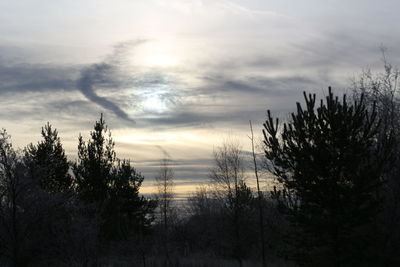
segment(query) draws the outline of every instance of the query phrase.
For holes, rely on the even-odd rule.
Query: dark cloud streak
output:
[[[112,67],[106,64],[95,64],[88,68],[83,71],[80,78],[77,83],[78,88],[86,98],[95,103],[101,106],[106,109],[111,111],[120,118],[130,122],[135,123],[135,121],[128,116],[120,107],[111,101],[106,98],[100,96],[95,93],[93,86],[99,79],[104,79],[103,74],[112,68]]]
[[[83,68],[80,66],[61,66],[49,64],[33,64],[15,63],[8,61],[0,60],[0,93],[9,93],[14,94],[32,92],[48,92],[51,94],[62,91],[75,91],[79,90],[88,100],[112,112],[119,118],[134,124],[135,122],[118,104],[105,97],[101,96],[96,92],[96,88],[101,88],[109,90],[118,90],[122,88],[130,82],[133,83],[130,78],[124,71],[128,64],[126,59],[129,52],[133,47],[144,42],[146,40],[138,40],[134,41],[124,42],[114,46],[113,52],[102,61]]]
[[[99,96],[94,89],[94,85],[99,84],[108,87],[120,87],[123,83],[118,77],[121,72],[121,65],[126,65],[125,58],[130,48],[145,42],[145,40],[138,40],[121,43],[115,46],[114,45],[114,50],[103,62],[91,65],[83,70],[77,84],[78,88],[86,98],[108,110],[112,111],[115,115],[122,119],[133,123],[137,123],[133,119],[129,117],[127,113],[121,109],[118,105],[104,97]]]

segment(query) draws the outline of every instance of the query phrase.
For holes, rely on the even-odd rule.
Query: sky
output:
[[[330,85],[338,93],[349,92],[351,81],[367,68],[378,71],[382,69],[382,46],[390,63],[397,67],[400,63],[400,31],[398,13],[400,2],[393,0],[374,1],[370,0],[297,0],[270,1],[266,0],[59,0],[1,0],[0,6],[0,127],[7,129],[15,147],[23,148],[27,143],[40,141],[40,129],[47,121],[57,128],[67,154],[72,159],[76,158],[78,136],[81,132],[85,139],[102,112],[115,140],[118,157],[131,159],[134,166],[146,176],[143,192],[150,193],[160,159],[167,157],[171,158],[178,190],[182,194],[193,191],[196,186],[207,181],[212,162],[212,152],[224,141],[233,139],[239,141],[246,152],[250,151],[249,120],[253,122],[256,138],[260,142],[262,125],[267,110],[284,119],[301,99],[304,90],[323,96]]]

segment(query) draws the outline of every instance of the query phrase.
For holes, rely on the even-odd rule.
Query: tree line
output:
[[[36,144],[30,144],[21,150],[14,149],[9,135],[5,129],[0,134],[0,265],[9,266],[160,266],[398,266],[400,262],[400,139],[400,105],[398,87],[399,72],[385,61],[385,72],[376,75],[367,70],[355,81],[350,96],[336,96],[330,87],[325,98],[317,102],[316,95],[304,93],[304,104],[296,103],[296,110],[282,123],[268,110],[263,128],[262,153],[255,153],[252,125],[251,129],[252,159],[257,188],[253,189],[246,182],[249,178],[246,169],[246,155],[238,143],[226,142],[213,151],[214,164],[209,173],[209,185],[201,187],[189,198],[185,207],[178,209],[174,204],[174,173],[171,160],[163,159],[156,177],[158,192],[154,197],[145,197],[139,192],[144,178],[130,160],[117,158],[111,133],[102,116],[96,121],[88,140],[78,137],[78,156],[74,162],[68,161],[57,131],[48,123],[42,129],[42,139]],[[275,186],[265,191],[259,183],[266,180],[265,173],[273,174]]]

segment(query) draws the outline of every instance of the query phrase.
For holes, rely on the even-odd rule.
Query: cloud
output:
[[[346,82],[337,73],[344,73],[341,68],[350,68],[351,64],[363,58],[370,58],[374,53],[370,40],[363,46],[358,47],[357,52],[353,56],[351,47],[360,43],[353,37],[345,34],[339,35],[330,32],[315,38],[297,43],[287,42],[285,51],[249,49],[251,53],[235,51],[236,47],[227,47],[227,53],[222,56],[207,57],[176,68],[147,68],[136,62],[132,66],[131,52],[139,52],[135,48],[147,40],[140,40],[120,43],[114,46],[110,54],[93,64],[84,66],[77,65],[65,66],[46,64],[13,64],[0,60],[0,93],[7,93],[48,92],[52,95],[41,109],[57,110],[61,113],[78,114],[85,112],[87,117],[95,115],[97,111],[88,103],[94,103],[120,119],[114,122],[114,127],[126,127],[136,121],[141,122],[135,127],[155,128],[194,127],[205,128],[220,124],[233,125],[264,117],[266,108],[288,113],[295,102],[302,99],[302,90],[313,91],[320,90],[330,85],[337,88]],[[81,101],[79,92],[90,102]],[[152,105],[161,104],[161,109]],[[153,97],[155,101],[147,101]]]
[[[134,123],[136,122],[132,119],[116,104],[104,97],[99,96],[95,91],[93,87],[96,83],[106,84],[107,86],[118,85],[111,80],[107,80],[106,74],[112,69],[112,66],[102,63],[104,64],[95,64],[86,69],[82,71],[81,76],[77,83],[77,86],[84,96],[91,101],[101,106],[106,109],[111,111],[120,118]]]
[[[0,93],[19,93],[32,92],[55,91],[66,90],[64,91],[76,90],[75,85],[75,76],[77,71],[72,68],[48,65],[37,65],[19,64],[15,65],[3,64],[0,61]]]
[[[96,91],[98,87],[109,91],[114,90],[120,90],[129,83],[133,83],[132,78],[124,70],[128,64],[126,60],[128,52],[136,46],[144,42],[144,40],[137,40],[117,44],[113,49],[112,53],[105,57],[104,61],[83,67],[78,65],[68,66],[60,66],[52,64],[40,64],[14,63],[9,60],[0,60],[0,94],[15,94],[48,92],[53,95],[58,92],[80,91],[87,99],[93,103],[97,104],[103,108],[112,112],[118,117],[131,123],[135,123],[120,106],[120,105],[105,97],[99,95]],[[140,79],[136,84],[141,83]]]
[[[159,145],[155,145],[155,147],[157,147],[163,154],[163,158],[171,160],[169,159],[172,159],[172,157],[168,151],[161,146]]]
[[[208,14],[209,16],[214,15],[221,15],[221,13],[226,14],[232,15],[253,16],[258,15],[272,17],[288,17],[274,11],[260,10],[251,9],[239,4],[226,0],[157,0],[154,2],[165,8],[166,7],[171,8],[180,12],[184,14]]]
[[[135,123],[135,120],[129,118],[128,114],[122,110],[119,106],[106,98],[100,96],[95,92],[94,87],[97,83],[106,88],[117,88],[126,82],[124,79],[118,79],[121,72],[121,66],[126,65],[126,57],[127,53],[131,48],[146,41],[144,40],[139,40],[135,41],[132,41],[121,43],[115,46],[113,51],[103,62],[94,64],[82,70],[80,77],[77,83],[78,88],[86,98],[95,103],[112,112],[120,118],[130,122]]]
[[[220,92],[228,92],[242,94],[250,94],[254,96],[259,95],[278,97],[279,96],[283,97],[292,94],[294,90],[307,86],[311,87],[316,84],[311,80],[305,77],[287,76],[282,77],[249,77],[246,79],[237,81],[233,80],[222,81],[222,83],[217,86]]]

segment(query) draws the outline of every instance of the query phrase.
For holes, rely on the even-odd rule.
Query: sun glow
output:
[[[144,110],[149,111],[151,111],[159,113],[165,112],[167,110],[167,106],[165,102],[159,94],[150,94],[146,96],[145,97],[142,103]]]
[[[177,58],[174,56],[170,54],[153,54],[155,55],[151,55],[145,59],[145,65],[147,65],[153,67],[170,67],[175,66],[179,63]]]
[[[118,140],[123,143],[135,144],[148,145],[160,144],[164,146],[168,144],[173,146],[191,143],[195,143],[204,141],[205,133],[198,134],[194,134],[190,132],[179,132],[175,131],[173,132],[153,133],[143,132],[132,134],[126,134],[118,136]],[[206,139],[209,140],[210,138]],[[203,146],[203,144],[200,145]]]
[[[166,39],[168,40],[154,40],[146,42],[143,46],[139,46],[135,51],[134,57],[132,60],[135,64],[139,64],[145,67],[154,68],[169,68],[174,67],[182,63],[182,52],[179,46],[175,40]]]

